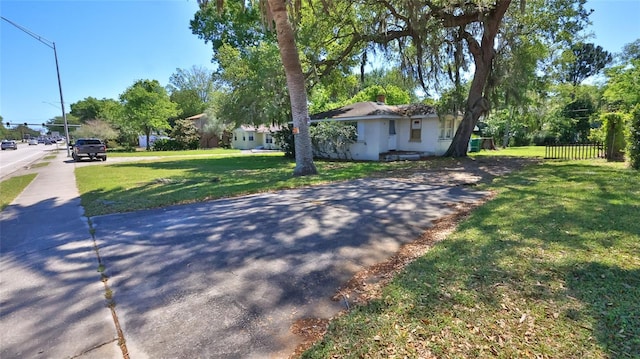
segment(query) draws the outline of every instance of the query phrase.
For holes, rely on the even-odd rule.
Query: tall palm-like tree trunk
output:
[[[267,3],[267,21],[273,20],[276,28],[278,46],[286,76],[291,105],[294,129],[296,166],[294,170],[294,176],[301,176],[317,174],[317,170],[313,161],[311,141],[309,134],[309,119],[305,81],[295,41],[293,26],[289,20],[286,0],[260,0]],[[196,0],[202,9],[209,5],[209,0]],[[224,0],[217,0],[216,5],[219,9],[224,5]]]
[[[317,170],[313,161],[312,147],[309,132],[309,119],[305,81],[294,36],[294,30],[288,16],[285,0],[268,0],[268,4],[276,27],[277,39],[281,59],[285,72],[291,105],[294,129],[296,166],[294,170],[294,176],[300,176],[317,174]]]

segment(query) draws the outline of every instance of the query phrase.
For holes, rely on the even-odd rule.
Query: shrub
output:
[[[310,127],[310,134],[314,156],[322,158],[335,158],[350,159],[351,155],[349,151],[349,145],[353,143],[357,140],[357,129],[355,123],[348,123],[332,121],[330,122],[320,122],[315,125]]]
[[[640,103],[633,108],[629,122],[628,128],[626,132],[626,153],[629,163],[630,167],[637,170],[640,170]]]
[[[197,129],[195,125],[192,121],[183,119],[181,120],[177,120],[173,129],[171,135],[176,142],[180,144],[181,148],[179,148],[180,150],[191,149],[189,150],[197,149],[199,145],[200,137]]]
[[[295,158],[295,149],[294,136],[292,132],[292,124],[287,126],[283,126],[282,129],[274,133],[273,134],[273,138],[276,145],[284,151],[286,157],[291,158]]]
[[[169,151],[184,150],[183,144],[173,139],[159,139],[154,142],[152,149],[154,151]]]
[[[606,113],[601,115],[603,126],[607,159],[610,160],[623,160],[623,151],[625,147],[624,131],[625,123],[625,119],[624,114],[612,112],[610,113]]]

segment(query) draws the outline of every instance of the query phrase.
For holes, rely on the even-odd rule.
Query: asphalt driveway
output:
[[[96,240],[114,295],[118,316],[131,358],[252,358],[287,357],[301,341],[289,329],[295,320],[303,318],[329,318],[345,308],[345,303],[329,300],[340,285],[366,266],[383,261],[395,253],[403,244],[414,240],[437,218],[451,213],[451,203],[477,202],[486,194],[459,186],[418,183],[396,179],[367,179],[303,189],[289,190],[139,212],[91,217]]]

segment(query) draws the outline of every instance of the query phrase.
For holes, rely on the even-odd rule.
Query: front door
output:
[[[388,146],[388,150],[391,151],[395,151],[397,148],[396,132],[395,127],[395,120],[389,120],[389,127]]]

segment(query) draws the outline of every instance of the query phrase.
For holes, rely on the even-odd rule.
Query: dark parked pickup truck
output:
[[[72,146],[72,156],[75,161],[79,161],[83,158],[87,158],[91,160],[96,159],[100,159],[103,161],[107,161],[106,146],[101,140],[93,138],[81,138],[76,141]]]

